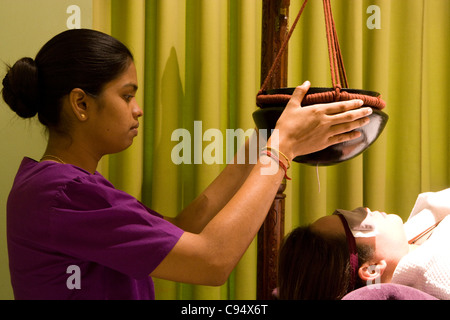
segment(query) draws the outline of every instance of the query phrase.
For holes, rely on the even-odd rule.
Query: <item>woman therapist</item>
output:
[[[175,218],[166,218],[146,207],[131,196],[117,189],[95,170],[102,156],[119,152],[129,147],[138,133],[139,119],[143,113],[135,98],[138,85],[133,56],[123,44],[108,35],[92,30],[70,30],[55,36],[40,50],[35,59],[23,58],[9,68],[3,82],[3,98],[13,111],[23,118],[37,117],[48,130],[48,145],[40,161],[24,158],[17,173],[7,204],[7,236],[11,278],[15,299],[154,299],[153,277],[194,284],[213,285],[223,284],[251,242],[263,222],[285,173],[286,168],[294,157],[320,150],[333,144],[357,138],[359,133],[349,131],[367,124],[371,108],[361,108],[362,102],[358,100],[300,108],[300,102],[310,87],[308,82],[297,88],[276,126],[277,130],[266,143],[273,151],[260,156],[256,164],[229,164],[213,183]],[[78,272],[79,281],[72,282],[71,272]],[[275,167],[270,174],[263,171]]]

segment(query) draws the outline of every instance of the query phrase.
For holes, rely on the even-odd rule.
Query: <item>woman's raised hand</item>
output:
[[[301,107],[301,102],[309,89],[310,84],[308,81],[296,88],[291,98],[284,111],[278,120],[274,131],[268,143],[269,144],[276,144],[276,138],[278,138],[278,148],[292,160],[294,157],[318,151],[335,144],[358,138],[362,133],[353,130],[361,127],[369,123],[368,116],[373,112],[370,107],[361,108],[363,101],[359,100],[355,100],[343,101],[325,104],[319,104],[306,107]]]

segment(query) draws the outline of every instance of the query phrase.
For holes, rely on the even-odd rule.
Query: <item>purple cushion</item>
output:
[[[438,300],[438,299],[426,293],[414,288],[398,284],[388,283],[381,284],[363,287],[353,291],[344,296],[342,300]]]

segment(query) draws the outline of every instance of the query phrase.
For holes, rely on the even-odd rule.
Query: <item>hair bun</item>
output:
[[[3,98],[13,111],[23,118],[30,118],[35,116],[38,112],[39,98],[38,69],[35,62],[32,58],[22,58],[9,68],[7,73],[3,80],[3,91],[2,89]]]

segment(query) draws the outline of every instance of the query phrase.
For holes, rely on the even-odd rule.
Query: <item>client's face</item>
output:
[[[375,252],[373,258],[376,262],[381,260],[385,260],[391,272],[393,271],[402,257],[409,252],[409,247],[404,230],[402,219],[399,216],[376,211],[372,212],[367,209],[359,208],[352,211],[337,210],[344,215],[355,237],[357,245],[363,244],[371,246]],[[319,219],[313,223],[311,227],[317,232],[328,235],[340,235],[345,237],[345,231],[341,221],[337,215],[331,215]]]

